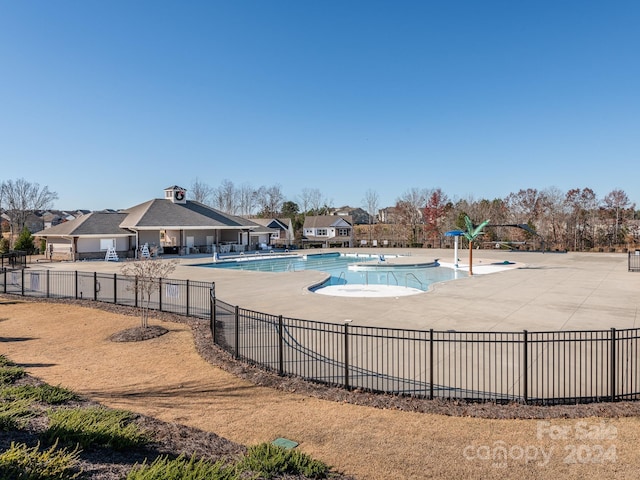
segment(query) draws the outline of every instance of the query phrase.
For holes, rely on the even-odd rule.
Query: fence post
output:
[[[74,297],[77,301],[78,297],[78,273],[77,269],[74,273]]]
[[[3,293],[6,294],[7,292],[7,268],[6,270],[3,266]]]
[[[97,276],[97,272],[94,272],[94,301],[97,301],[98,285]]]
[[[159,278],[159,283],[158,281],[159,289],[159,311],[162,311],[162,299],[163,301],[162,294],[162,278]]]
[[[210,328],[212,336],[213,344],[216,345],[216,303],[215,288],[215,284],[213,284],[210,290]]]
[[[113,280],[114,298],[113,304],[117,304],[117,275],[118,274],[114,273]]]
[[[349,369],[349,325],[352,320],[348,319],[344,321],[344,385],[345,389],[350,390]]]
[[[21,269],[21,295],[24,296],[25,294],[25,274],[24,269]]]
[[[138,277],[136,274],[134,282],[134,304],[136,308],[137,308],[139,304],[138,302],[139,288],[138,281]]]
[[[189,284],[189,279],[187,279],[186,282],[186,315],[188,318],[190,307],[189,309],[190,298],[190,294],[189,296],[190,291]]]
[[[430,382],[429,389],[429,399],[433,400],[434,396],[434,386],[433,388],[434,380],[434,363],[433,359],[434,355],[434,342],[433,340],[434,330],[430,328],[429,345],[429,384]]]
[[[283,330],[283,316],[279,314],[278,321],[278,327],[279,345],[278,349],[279,369],[278,374],[283,377],[284,374],[284,360],[283,351],[284,347]]]
[[[235,309],[235,351],[234,358],[237,359],[239,358],[239,308],[236,304]]]
[[[611,389],[610,394],[610,401],[615,401],[616,397],[616,330],[613,326],[611,329],[611,335],[610,358],[610,387]]]
[[[50,270],[46,270],[46,298],[49,298],[50,296]]]
[[[528,402],[528,331],[523,329],[523,376],[522,374],[523,380],[523,400],[526,405]]]

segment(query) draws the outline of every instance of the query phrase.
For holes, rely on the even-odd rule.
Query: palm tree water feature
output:
[[[473,223],[468,216],[465,215],[464,220],[465,220],[466,230],[462,233],[469,242],[469,275],[473,275],[473,269],[472,271],[473,263],[472,259],[473,255],[473,241],[480,235],[484,233],[483,230],[484,227],[489,224],[489,220],[486,220],[476,227]]]

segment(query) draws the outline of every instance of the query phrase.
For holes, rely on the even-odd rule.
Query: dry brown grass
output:
[[[111,407],[128,409],[166,421],[197,427],[245,445],[249,445],[284,437],[300,442],[300,449],[359,479],[487,478],[637,478],[640,470],[640,423],[637,417],[566,419],[532,420],[512,420],[459,417],[377,408],[327,400],[255,385],[214,366],[198,353],[190,328],[184,323],[151,321],[168,329],[170,333],[144,342],[110,342],[110,335],[137,325],[137,318],[110,312],[65,304],[26,302],[0,305],[0,353],[25,366],[28,372],[53,385],[62,385]],[[507,447],[507,460],[484,458],[497,447]],[[583,428],[591,428],[600,438],[579,438]],[[533,459],[518,458],[521,452],[538,455]],[[551,456],[547,464],[541,455],[542,450]],[[559,436],[559,429],[566,429],[565,436]]]

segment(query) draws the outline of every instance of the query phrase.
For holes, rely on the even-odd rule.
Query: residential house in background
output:
[[[343,247],[353,247],[353,220],[350,216],[326,215],[328,216],[307,216],[304,221],[302,239],[302,244],[303,248],[320,248]]]
[[[365,210],[359,207],[354,207],[345,206],[333,209],[330,211],[330,215],[344,216],[348,216],[352,218],[352,225],[366,225],[371,223],[376,223],[376,219],[371,217]]]
[[[252,218],[251,221],[263,226],[271,231],[268,243],[269,246],[276,248],[287,248],[292,246],[295,241],[295,234],[292,221],[290,218]]]
[[[65,222],[73,220],[87,214],[92,212],[89,210],[61,211],[63,210],[44,210],[36,213],[42,218],[44,225],[45,229]]]
[[[400,213],[397,207],[385,207],[387,208],[380,209],[378,214],[380,223],[393,224],[399,223],[400,219]]]

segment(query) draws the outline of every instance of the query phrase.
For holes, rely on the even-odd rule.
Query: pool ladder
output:
[[[405,287],[409,288],[408,287],[408,284],[407,279],[409,276],[413,277],[418,284],[420,285],[422,291],[424,288],[423,282],[422,282],[412,273],[410,272],[406,274],[405,279]]]

